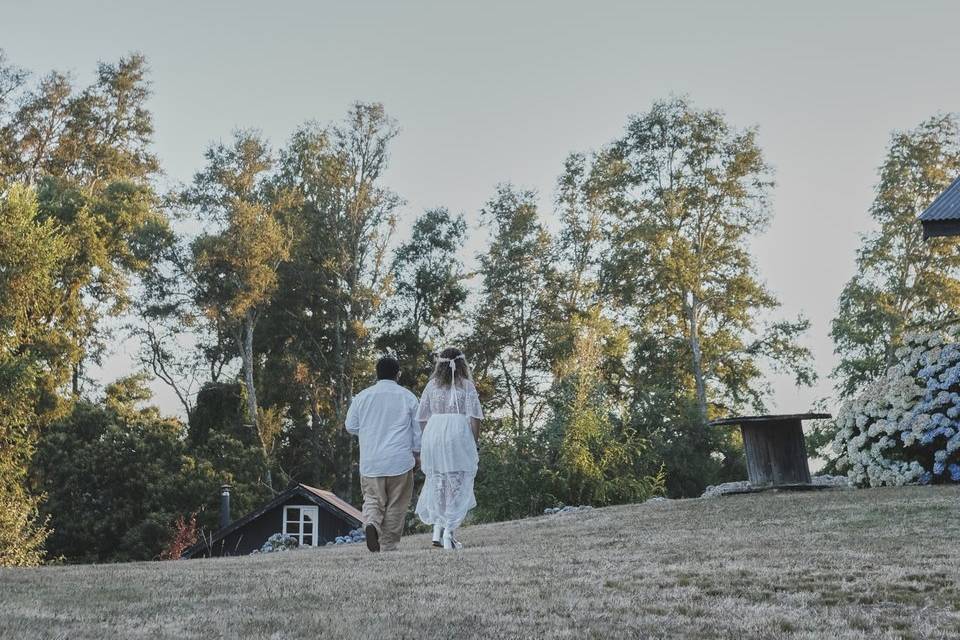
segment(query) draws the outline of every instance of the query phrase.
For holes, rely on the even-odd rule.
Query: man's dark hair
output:
[[[400,365],[397,359],[388,355],[380,358],[376,364],[376,372],[378,380],[396,380],[397,376],[400,371]]]

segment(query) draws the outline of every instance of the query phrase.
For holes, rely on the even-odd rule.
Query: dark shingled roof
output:
[[[920,221],[953,220],[960,220],[960,176],[951,185],[937,197],[934,201],[920,216]]]

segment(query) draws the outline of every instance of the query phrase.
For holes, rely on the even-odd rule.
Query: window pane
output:
[[[298,535],[300,532],[300,523],[287,523],[287,533],[291,535]]]
[[[300,518],[300,507],[286,507],[286,520],[298,521]]]
[[[313,541],[312,535],[306,534],[302,537],[302,543],[300,544],[307,546],[313,546],[313,544],[312,539]]]
[[[306,534],[312,534],[313,532],[313,523],[308,521],[303,524],[302,529],[303,533]]]

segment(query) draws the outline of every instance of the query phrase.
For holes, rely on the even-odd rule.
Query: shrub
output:
[[[895,351],[898,362],[877,380],[866,386],[861,393],[842,407],[837,418],[838,431],[833,444],[840,468],[845,468],[852,483],[861,486],[900,485],[914,483],[960,482],[960,339],[960,324],[926,334],[908,334],[904,339],[904,346]]]
[[[267,541],[261,546],[260,553],[266,553],[284,551],[299,548],[299,543],[298,539],[290,535],[286,535],[279,533],[275,533],[269,537]]]
[[[197,542],[198,537],[196,511],[190,515],[189,520],[185,520],[182,515],[178,516],[174,526],[174,534],[167,546],[160,554],[160,560],[180,559],[184,551]]]

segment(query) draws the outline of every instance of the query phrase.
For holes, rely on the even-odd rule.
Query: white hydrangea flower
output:
[[[844,403],[837,415],[837,433],[831,447],[847,466],[849,479],[856,484],[875,486],[950,480],[946,467],[960,461],[960,382],[952,368],[960,361],[960,323],[944,331],[906,334],[902,345],[896,351],[898,362],[887,369],[885,375],[865,386],[858,396]],[[935,453],[937,465],[931,469],[925,468],[919,460],[929,460]]]

